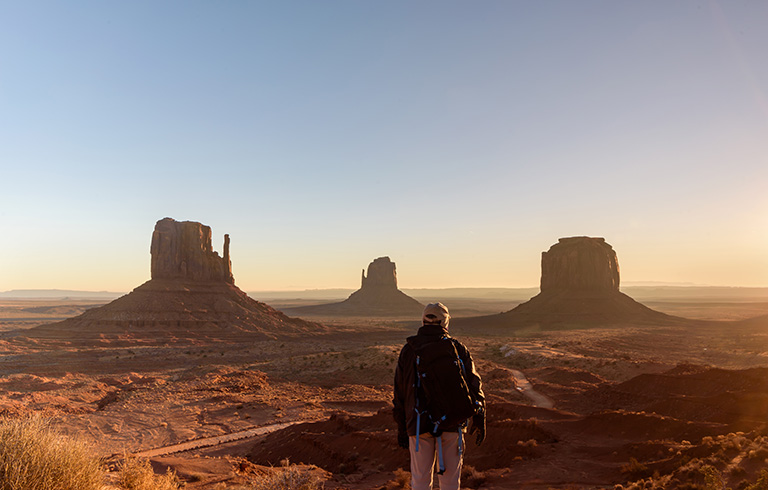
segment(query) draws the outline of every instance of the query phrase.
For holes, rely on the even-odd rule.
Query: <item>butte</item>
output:
[[[202,340],[227,341],[273,339],[283,335],[323,332],[326,328],[318,324],[295,318],[291,318],[269,306],[251,298],[235,285],[229,252],[229,235],[224,236],[223,258],[212,249],[210,227],[197,222],[187,221],[179,222],[168,217],[156,222],[151,242],[151,279],[128,294],[100,307],[91,309],[78,316],[60,322],[39,326],[24,332],[24,337],[93,341],[120,341],[150,343],[163,343],[176,340]]]
[[[350,295],[346,300],[336,303],[287,309],[285,311],[299,316],[306,315],[335,316],[405,316],[419,318],[424,308],[423,304],[399,290],[397,284],[396,264],[387,257],[379,257],[369,264],[367,275],[365,269],[362,271],[361,288]]]
[[[693,322],[683,318],[671,316],[651,309],[619,291],[619,267],[616,253],[604,238],[580,237],[562,238],[546,252],[542,251],[540,293],[509,311],[494,315],[453,320],[451,324],[457,327],[488,328],[502,327],[513,328],[542,328],[546,329],[627,325],[683,325]]]

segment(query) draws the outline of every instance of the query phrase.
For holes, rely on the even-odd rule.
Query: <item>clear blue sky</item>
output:
[[[388,255],[397,263],[400,287],[536,286],[540,277],[540,253],[566,235],[604,236],[617,252],[624,281],[656,281],[768,287],[768,1],[678,1],[381,1],[167,2],[33,1],[0,3],[0,224],[0,289],[45,288],[127,291],[149,279],[149,246],[154,223],[165,216],[211,225],[215,249],[221,252],[223,233],[231,234],[234,277],[243,290],[359,287],[360,270],[376,257]]]

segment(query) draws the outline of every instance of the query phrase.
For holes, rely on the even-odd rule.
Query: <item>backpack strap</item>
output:
[[[415,401],[415,405],[414,409],[416,412],[416,433],[415,452],[419,451],[420,428],[421,422],[421,417],[422,413],[419,409],[419,402],[418,391],[420,387],[421,383],[421,376],[419,373],[418,367],[420,358],[417,354],[415,362],[416,364],[416,379],[417,377],[415,388],[416,392]]]
[[[438,435],[436,439],[438,454],[438,459],[439,471],[436,473],[439,475],[443,475],[445,471],[445,464],[443,455],[442,436]]]
[[[454,345],[456,349],[458,360],[462,373],[462,374],[466,380],[467,373],[466,368],[464,362],[459,353],[459,350],[457,345],[458,341],[446,334],[443,338],[447,338],[451,340]],[[474,392],[470,388],[470,395],[475,405],[476,409],[476,413],[480,411],[482,405],[475,398]]]

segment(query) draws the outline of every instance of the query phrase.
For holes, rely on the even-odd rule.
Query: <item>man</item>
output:
[[[425,406],[432,405],[433,400],[427,400],[422,383],[424,378],[423,365],[417,366],[417,356],[420,362],[439,341],[452,343],[459,358],[464,380],[473,404],[472,411],[467,417],[472,419],[470,434],[477,432],[476,444],[481,444],[485,437],[485,402],[481,379],[476,370],[469,351],[463,344],[448,335],[449,313],[447,308],[440,303],[426,305],[423,314],[423,325],[415,336],[409,337],[400,354],[394,380],[393,414],[398,426],[398,445],[410,450],[411,474],[411,490],[432,490],[436,452],[440,463],[439,482],[441,490],[458,490],[460,485],[460,475],[464,442],[463,433],[466,427],[466,419],[456,422],[436,423],[426,411]],[[439,400],[445,406],[456,406],[458,400]]]

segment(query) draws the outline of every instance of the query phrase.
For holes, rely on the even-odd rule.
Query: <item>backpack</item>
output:
[[[475,400],[467,384],[465,368],[456,348],[455,340],[445,334],[439,340],[418,346],[412,344],[416,355],[416,372],[417,376],[416,389],[417,434],[421,429],[422,417],[426,418],[424,422],[432,424],[430,431],[433,435],[439,435],[444,427],[456,428],[464,425],[468,419],[475,414],[479,405]]]

